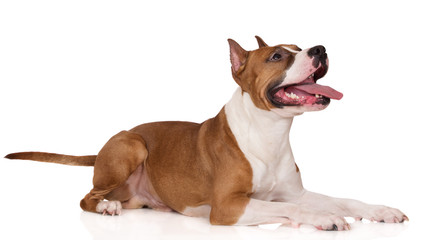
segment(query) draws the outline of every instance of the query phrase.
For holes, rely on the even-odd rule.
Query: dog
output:
[[[188,122],[155,122],[140,125],[128,131],[123,131],[110,138],[97,155],[77,156],[37,152],[24,152],[9,154],[5,158],[31,160],[81,166],[94,166],[93,188],[79,203],[84,211],[113,215],[120,214],[122,209],[131,209],[145,207],[163,211],[175,211],[188,216],[209,218],[212,225],[251,225],[278,223],[297,227],[301,224],[310,224],[321,230],[349,230],[350,226],[343,217],[349,217],[389,223],[398,223],[410,220],[399,210],[384,206],[366,204],[356,200],[334,198],[308,191],[303,188],[300,171],[294,160],[289,141],[289,132],[294,117],[308,111],[325,110],[331,99],[340,100],[344,95],[330,87],[316,84],[327,73],[329,63],[325,47],[320,45],[302,50],[297,45],[287,44],[269,46],[260,37],[256,36],[259,48],[252,51],[246,51],[236,41],[229,39],[232,78],[239,85],[231,99],[216,116],[200,124]]]

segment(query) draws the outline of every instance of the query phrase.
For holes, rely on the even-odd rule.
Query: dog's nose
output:
[[[310,49],[309,50],[307,54],[309,55],[307,56],[314,57],[319,57],[326,53],[326,50],[324,46],[320,45],[316,46],[315,46]]]

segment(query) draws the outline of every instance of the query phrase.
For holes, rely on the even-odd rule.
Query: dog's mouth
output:
[[[340,100],[344,95],[330,87],[317,84],[316,82],[326,74],[327,70],[327,66],[321,65],[317,70],[302,81],[296,84],[287,85],[283,86],[274,86],[268,90],[268,97],[272,103],[275,107],[291,106],[312,105],[317,104],[326,105],[330,103],[330,99]]]

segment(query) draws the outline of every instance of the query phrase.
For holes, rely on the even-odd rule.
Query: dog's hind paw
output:
[[[120,201],[100,201],[96,207],[96,211],[103,214],[104,215],[108,214],[112,216],[121,214],[122,206]]]

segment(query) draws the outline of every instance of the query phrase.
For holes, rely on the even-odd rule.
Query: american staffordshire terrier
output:
[[[175,211],[188,216],[209,217],[212,225],[253,225],[271,223],[279,223],[295,226],[307,223],[324,230],[346,230],[351,229],[344,217],[392,223],[398,223],[409,219],[400,211],[386,206],[370,205],[355,200],[334,198],[308,191],[303,187],[299,170],[294,160],[289,141],[289,132],[294,117],[305,112],[325,109],[332,99],[342,99],[341,93],[329,87],[316,84],[328,72],[328,59],[325,48],[321,45],[302,50],[298,46],[285,44],[269,47],[260,37],[256,36],[260,48],[253,51],[245,51],[235,40],[229,39],[232,77],[239,86],[230,100],[215,117],[200,124],[188,122],[155,122],[140,125],[128,131],[123,131],[112,137],[96,156],[75,156],[36,152],[26,152],[10,154],[5,158],[32,160],[82,166],[94,166],[93,188],[80,202],[82,210],[111,215],[120,214],[122,209],[147,207],[164,211]]]

